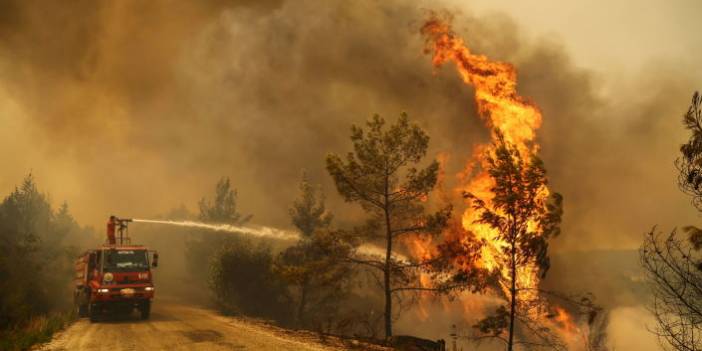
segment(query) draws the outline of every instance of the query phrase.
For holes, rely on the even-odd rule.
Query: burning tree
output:
[[[485,56],[471,52],[464,40],[453,31],[448,20],[433,13],[420,29],[426,40],[425,52],[432,55],[432,63],[437,67],[453,62],[461,80],[475,89],[474,97],[479,115],[490,130],[491,143],[475,145],[473,159],[463,173],[465,182],[459,186],[471,204],[462,217],[463,231],[457,231],[459,237],[454,240],[461,243],[477,239],[482,244],[476,266],[494,273],[498,282],[492,285],[497,296],[507,301],[494,314],[480,321],[475,327],[481,333],[476,337],[480,340],[486,337],[502,339],[511,351],[518,342],[525,347],[542,347],[563,349],[568,345],[580,342],[575,336],[583,332],[575,324],[569,311],[573,310],[588,316],[588,324],[592,324],[597,308],[589,297],[571,298],[559,293],[543,291],[539,283],[549,268],[548,240],[559,233],[562,197],[548,189],[543,163],[536,157],[540,147],[535,139],[542,122],[542,115],[537,105],[517,93],[517,69],[509,63],[492,60]],[[453,263],[460,270],[467,270],[461,259]],[[592,343],[585,346],[591,349]]]
[[[556,193],[549,196],[546,174],[542,161],[532,154],[523,156],[515,146],[508,143],[500,133],[496,131],[496,142],[485,157],[485,169],[494,183],[490,190],[493,196],[489,201],[471,192],[466,192],[465,196],[471,203],[477,217],[474,222],[486,225],[492,229],[494,246],[490,256],[502,272],[499,283],[507,300],[507,306],[500,306],[495,314],[480,321],[476,326],[482,332],[504,341],[510,351],[520,342],[514,340],[516,322],[520,320],[527,323],[534,312],[530,310],[538,299],[533,290],[533,284],[529,279],[535,274],[543,278],[549,268],[548,239],[558,234],[561,217],[561,196]],[[507,328],[507,338],[502,336]]]
[[[414,285],[415,272],[418,265],[401,258],[396,252],[398,240],[411,235],[429,235],[437,233],[445,226],[450,216],[451,208],[445,208],[427,215],[424,203],[437,182],[439,163],[434,161],[424,168],[416,168],[426,154],[429,138],[420,127],[410,122],[404,113],[396,123],[385,129],[386,121],[376,114],[366,125],[367,129],[352,125],[351,140],[355,151],[349,152],[345,161],[333,153],[326,158],[327,170],[334,180],[338,191],[347,201],[360,203],[364,210],[371,215],[369,224],[361,235],[360,240],[382,243],[384,250],[382,259],[355,254],[350,258],[353,262],[367,266],[383,274],[382,285],[385,303],[384,320],[386,338],[392,336],[393,297]]]
[[[654,331],[657,335],[671,350],[702,351],[702,229],[694,226],[685,226],[684,230],[688,240],[680,238],[674,229],[668,236],[662,236],[653,230],[647,234],[640,250],[641,262],[652,289],[653,299],[651,310],[657,322],[657,327]],[[679,171],[678,184],[682,191],[692,196],[692,204],[702,212],[702,97],[695,91],[690,106],[683,119],[686,128],[692,132],[690,139],[680,147],[682,157],[676,160],[676,165]]]

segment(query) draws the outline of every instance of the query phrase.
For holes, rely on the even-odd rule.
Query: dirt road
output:
[[[323,345],[316,336],[286,331],[262,324],[222,316],[213,311],[184,305],[168,301],[159,300],[154,303],[150,321],[140,321],[135,317],[91,323],[86,319],[81,319],[64,331],[57,334],[51,342],[40,347],[39,350],[107,350],[111,351],[128,350],[167,350],[171,351],[182,350],[236,350],[325,351],[350,349],[331,340]],[[337,346],[326,345],[328,342]],[[368,349],[362,345],[360,349]]]

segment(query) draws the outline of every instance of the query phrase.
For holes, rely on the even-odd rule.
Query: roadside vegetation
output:
[[[334,225],[334,215],[326,208],[324,191],[303,174],[299,187],[299,195],[289,207],[290,221],[301,239],[286,248],[266,240],[252,240],[239,235],[201,232],[188,245],[188,263],[191,273],[201,279],[206,276],[216,304],[225,313],[242,314],[272,320],[285,326],[327,333],[378,338],[392,337],[392,323],[413,299],[410,292],[419,287],[419,269],[428,268],[418,262],[404,262],[397,259],[407,253],[402,239],[412,236],[437,236],[445,227],[451,215],[451,205],[429,210],[426,200],[437,183],[438,163],[434,160],[425,160],[429,139],[427,134],[404,114],[392,125],[376,115],[364,127],[352,126],[351,139],[354,151],[344,160],[332,153],[326,160],[327,169],[339,193],[346,201],[356,203],[368,214],[368,219],[355,226],[340,228]],[[226,177],[217,182],[213,196],[204,198],[200,203],[198,217],[201,221],[238,225],[245,224],[251,217],[240,213],[237,207],[237,194]],[[369,255],[359,248],[363,245],[380,247],[381,254]],[[209,262],[209,274],[202,272],[203,262]]]
[[[435,195],[440,170],[438,162],[427,155],[430,137],[404,114],[391,123],[376,115],[364,125],[351,127],[350,150],[344,157],[331,154],[326,158],[326,169],[336,188],[336,196],[360,207],[362,218],[339,218],[326,206],[327,193],[303,173],[297,198],[287,205],[291,227],[298,233],[298,241],[286,241],[190,228],[145,225],[139,229],[140,242],[160,251],[164,263],[155,277],[161,295],[181,296],[191,303],[207,303],[226,314],[263,319],[287,328],[310,330],[323,334],[390,342],[408,339],[394,336],[393,325],[402,313],[422,298],[464,290],[487,294],[493,274],[474,267],[482,242],[474,239],[470,244],[445,241],[457,230],[453,207],[471,205],[482,214],[480,220],[495,229],[513,248],[505,247],[503,264],[512,267],[512,279],[502,283],[512,287],[500,315],[492,316],[474,327],[494,336],[512,337],[521,304],[514,285],[515,266],[533,261],[545,272],[548,267],[547,236],[529,232],[526,218],[538,217],[541,230],[556,233],[560,216],[560,197],[547,212],[542,199],[534,199],[535,191],[546,183],[545,170],[537,158],[527,165],[504,140],[498,147],[490,175],[496,180],[494,192],[505,200],[498,204],[503,211],[524,213],[522,217],[502,218],[466,193],[467,203],[452,204]],[[82,249],[100,241],[92,230],[80,227],[71,215],[67,203],[54,210],[47,195],[40,192],[31,174],[0,205],[0,323],[3,349],[24,349],[36,343],[45,341],[71,321],[71,289],[74,259]],[[194,214],[182,204],[159,218],[245,226],[254,218],[240,207],[236,186],[225,176],[216,181],[213,192],[202,197]],[[430,258],[413,256],[410,243],[418,241],[438,246]],[[463,269],[456,269],[455,260],[461,259]],[[521,207],[514,207],[515,196]]]
[[[68,204],[64,203],[57,208],[52,207],[48,195],[40,192],[32,175],[28,175],[16,189],[6,196],[0,205],[0,350],[23,350],[36,343],[48,340],[53,333],[62,328],[73,319],[72,308],[72,293],[73,261],[81,247],[89,243],[93,236],[90,229],[80,227],[70,213]]]
[[[26,350],[37,344],[45,343],[51,340],[53,334],[63,329],[75,320],[75,315],[72,310],[67,312],[60,312],[52,313],[31,318],[30,320],[14,327],[0,332],[0,350]]]
[[[195,231],[187,246],[188,270],[196,281],[207,284],[217,307],[224,313],[242,315],[270,320],[285,327],[392,342],[394,321],[423,296],[435,296],[466,290],[476,293],[488,293],[495,290],[495,275],[473,265],[480,256],[481,241],[474,239],[471,243],[446,241],[457,228],[452,207],[472,205],[481,215],[479,221],[495,228],[500,235],[499,239],[513,245],[505,248],[500,263],[511,268],[511,278],[500,283],[512,287],[498,311],[505,312],[482,320],[474,327],[491,337],[504,338],[509,346],[521,343],[513,340],[518,316],[522,322],[524,302],[516,295],[515,278],[516,266],[530,264],[540,267],[543,274],[548,268],[547,240],[550,234],[557,235],[561,212],[559,195],[555,194],[551,203],[537,195],[546,182],[544,165],[532,154],[530,163],[521,159],[514,146],[501,139],[488,172],[495,180],[494,192],[500,196],[497,210],[521,215],[502,218],[469,193],[465,194],[468,204],[434,200],[439,174],[439,163],[426,155],[430,137],[404,114],[391,123],[376,115],[363,126],[352,126],[350,136],[351,150],[343,157],[331,153],[326,160],[326,168],[340,196],[349,203],[358,204],[366,215],[365,220],[341,227],[336,226],[335,217],[327,207],[324,189],[313,183],[303,174],[299,187],[299,195],[289,206],[290,223],[299,235],[299,241],[282,245],[272,240],[252,239],[240,235]],[[198,219],[202,221],[238,225],[246,224],[252,216],[240,213],[236,190],[227,177],[216,183],[214,194],[200,200]],[[410,244],[418,240],[440,246],[432,258],[411,255]],[[540,232],[532,232],[526,224],[532,218],[537,218]],[[558,343],[553,333],[543,332],[552,343]],[[452,262],[459,257],[464,269],[457,269]],[[368,247],[378,248],[369,254]]]

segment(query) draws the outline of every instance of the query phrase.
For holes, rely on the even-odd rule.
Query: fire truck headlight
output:
[[[99,290],[98,288],[98,293],[109,293],[109,289],[105,288],[100,288]]]
[[[145,291],[154,291],[154,287],[145,287]]]

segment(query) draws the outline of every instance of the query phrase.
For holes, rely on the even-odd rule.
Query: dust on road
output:
[[[328,351],[349,349],[342,346],[332,346],[323,344],[312,336],[287,332],[267,325],[219,315],[215,312],[205,309],[183,305],[174,302],[159,300],[154,303],[150,321],[141,321],[134,317],[114,319],[91,323],[86,319],[81,319],[62,332],[56,335],[52,341],[38,348],[38,350],[54,351],[73,350],[107,350],[111,351],[130,350],[205,350],[209,351],[224,350]]]

